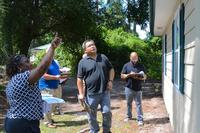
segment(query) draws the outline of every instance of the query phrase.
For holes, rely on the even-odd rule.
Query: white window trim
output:
[[[180,81],[179,83],[180,79],[180,75],[179,77],[180,73],[180,5],[179,5],[176,11],[174,18],[175,30],[173,28],[174,32],[174,60],[173,58],[174,62],[174,68],[173,67],[174,71],[174,84],[175,88],[179,89],[180,83],[179,85]],[[178,33],[179,31],[178,43],[177,40],[177,25],[179,30]],[[178,55],[178,57],[177,62],[175,59],[176,52]],[[176,70],[175,68],[176,66],[178,71],[176,76],[175,73],[176,73],[175,70]],[[178,46],[176,49],[177,44]],[[175,62],[176,61],[176,64]]]

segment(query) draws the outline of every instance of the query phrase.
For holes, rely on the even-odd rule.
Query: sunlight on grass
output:
[[[88,127],[88,123],[86,114],[81,115],[73,114],[74,115],[70,114],[66,114],[64,115],[59,115],[53,116],[54,122],[55,120],[55,125],[57,125],[57,128],[50,128],[46,127],[46,124],[45,126],[41,120],[41,122],[40,126],[41,130],[42,133],[69,133],[67,132],[72,133],[76,133],[82,129]]]
[[[42,120],[40,123],[40,125],[41,133],[77,133],[83,129],[87,128],[89,127],[86,113],[84,112],[74,113],[76,112],[67,112],[66,114],[62,115],[57,115],[53,116],[53,120],[55,121],[55,125],[57,125],[57,128],[49,128],[45,125],[44,125]],[[131,133],[134,132],[138,132],[137,126],[136,123],[137,125],[136,121],[133,121],[129,123],[125,123],[122,119],[120,115],[116,115],[114,116],[113,117],[112,127],[111,131],[114,133],[122,133],[122,131],[128,133],[130,132],[130,128],[131,129]],[[97,119],[99,123],[100,128],[100,132],[102,132],[102,117],[101,112],[98,111],[97,115]],[[5,133],[2,131],[0,131],[0,133]]]
[[[86,113],[78,114],[67,113],[63,115],[57,115],[53,116],[53,120],[55,121],[55,125],[57,125],[57,128],[49,128],[45,125],[44,125],[42,120],[40,124],[41,133],[76,133],[83,129],[88,128],[88,122]],[[102,119],[101,112],[98,112],[97,117],[101,131],[102,131],[101,127],[102,123]]]

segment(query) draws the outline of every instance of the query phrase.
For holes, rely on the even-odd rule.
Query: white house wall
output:
[[[199,114],[200,108],[200,7],[200,0],[179,0],[177,7],[183,2],[185,5],[185,57],[184,61],[185,65],[185,76],[184,74],[185,81],[185,85],[184,90],[185,94],[181,94],[174,86],[172,82],[172,26],[173,18],[175,14],[170,18],[172,18],[169,22],[167,26],[163,35],[167,34],[167,46],[166,69],[166,75],[163,73],[164,76],[163,95],[167,110],[169,114],[170,120],[175,133],[200,133],[200,125],[199,127],[200,119],[200,112]]]
[[[195,26],[195,31],[194,38],[195,52],[194,59],[195,65],[194,70],[195,74],[193,75],[194,79],[194,84],[192,90],[193,88],[192,95],[192,99],[193,103],[191,109],[191,118],[192,124],[190,126],[189,131],[192,133],[199,133],[200,131],[200,125],[199,127],[200,119],[200,23],[199,25],[200,19],[200,10],[199,6],[200,4],[200,0],[194,0],[193,6],[194,5],[195,5],[194,8],[195,9],[194,14],[194,21],[196,21]]]

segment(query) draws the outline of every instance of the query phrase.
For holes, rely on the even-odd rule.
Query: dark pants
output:
[[[5,123],[5,129],[6,133],[40,133],[39,122],[39,120],[35,120],[19,119],[12,119],[6,118]]]

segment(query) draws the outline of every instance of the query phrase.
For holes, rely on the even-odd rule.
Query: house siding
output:
[[[164,73],[163,80],[163,95],[167,110],[169,114],[171,124],[175,133],[200,133],[200,127],[199,125],[200,121],[200,112],[199,114],[200,106],[200,23],[199,25],[200,19],[200,8],[199,10],[200,0],[179,0],[177,7],[184,3],[185,7],[185,14],[184,18],[185,22],[185,33],[184,31],[185,39],[185,54],[184,63],[185,67],[184,82],[184,95],[176,88],[172,82],[172,24],[174,16],[172,16],[167,27],[166,27],[165,31],[163,35],[167,34],[167,43],[166,66],[166,76]]]

